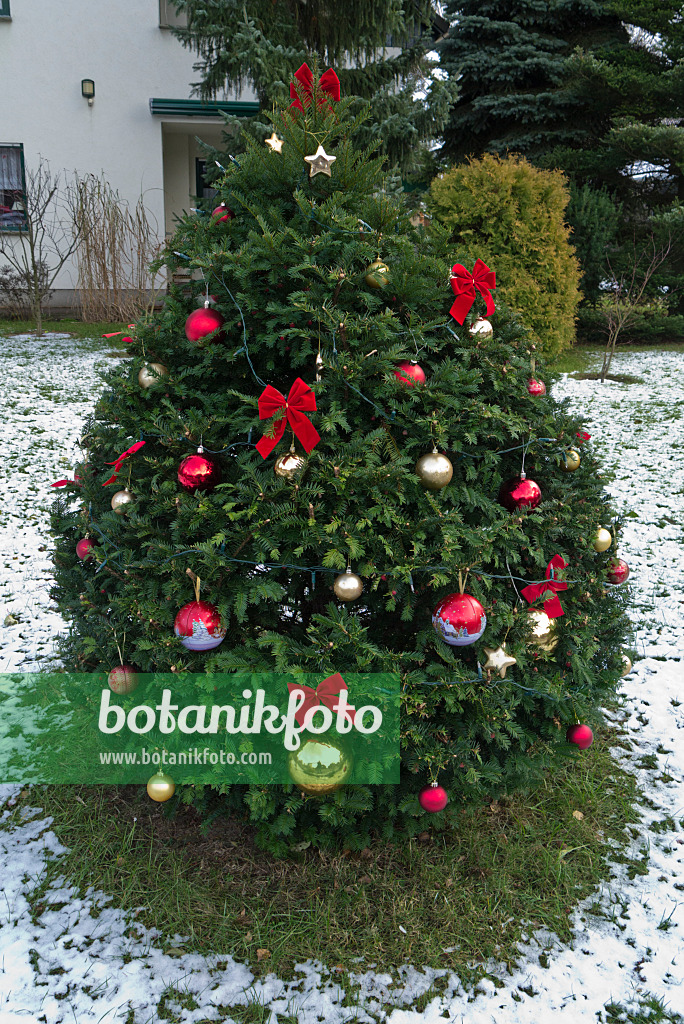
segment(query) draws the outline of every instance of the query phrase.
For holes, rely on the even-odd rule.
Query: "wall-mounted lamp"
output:
[[[87,79],[81,80],[81,86],[82,96],[88,100],[88,105],[92,107],[95,93],[95,84],[93,80]]]

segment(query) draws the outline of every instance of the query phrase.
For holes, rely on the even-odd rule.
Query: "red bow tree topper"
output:
[[[287,399],[276,389],[268,385],[262,393],[258,403],[260,420],[270,418],[282,408],[286,412],[274,425],[274,433],[270,436],[265,434],[256,445],[257,450],[264,460],[282,438],[286,423],[290,425],[295,435],[301,442],[308,454],[320,441],[320,436],[311,422],[304,413],[317,410],[315,396],[311,389],[301,378],[297,378],[291,388]]]
[[[106,486],[111,483],[115,482],[119,472],[121,464],[128,456],[133,454],[138,451],[141,447],[145,445],[146,441],[139,441],[134,444],[113,461],[105,464],[112,465],[115,467],[112,476],[101,486]]]
[[[554,578],[555,571],[566,568],[568,563],[559,555],[555,555],[547,565],[546,574],[546,582],[542,583],[529,585],[522,589],[521,593],[530,604],[552,591],[552,596],[546,599],[543,606],[545,612],[550,618],[563,616],[564,612],[556,593],[568,589],[568,584]]]
[[[451,308],[450,313],[457,322],[462,325],[475,300],[477,290],[486,302],[486,312],[489,317],[495,310],[495,305],[489,290],[496,288],[495,272],[490,270],[482,260],[478,258],[471,274],[462,264],[455,264],[452,269],[452,275],[450,282],[455,295],[455,300]]]
[[[288,689],[290,693],[301,691],[306,695],[304,701],[295,713],[295,719],[300,726],[304,725],[305,716],[310,709],[323,705],[334,712],[338,703],[340,693],[347,690],[347,686],[340,673],[336,673],[319,683],[315,690],[307,685],[295,683],[288,683]],[[350,704],[345,712],[345,718],[353,723],[355,710]]]
[[[294,75],[299,85],[299,90],[294,83],[290,83],[290,94],[293,101],[290,106],[304,113],[302,98],[306,106],[310,106],[312,95],[314,90],[313,75],[308,65],[304,62]],[[318,100],[319,106],[326,102],[325,95],[338,103],[340,99],[340,83],[334,69],[330,68],[321,75],[318,81],[317,90],[320,94]]]

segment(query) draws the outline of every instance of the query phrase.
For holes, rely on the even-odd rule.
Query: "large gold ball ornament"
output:
[[[493,334],[493,328],[490,322],[484,318],[478,318],[469,329],[469,333],[479,339],[490,338]]]
[[[288,771],[294,783],[306,794],[321,797],[332,793],[340,788],[350,777],[353,763],[351,757],[336,739],[324,737],[305,739],[299,749],[290,753],[288,760]]]
[[[159,772],[150,778],[147,784],[147,792],[149,797],[156,802],[165,802],[173,796],[175,791],[175,784],[169,775]]]
[[[274,471],[277,476],[290,481],[294,479],[299,472],[304,468],[305,460],[300,456],[293,452],[288,452],[277,459],[274,466]]]
[[[596,551],[600,553],[604,552],[609,549],[612,543],[612,534],[606,529],[601,527],[597,531],[593,540],[593,546]]]
[[[345,572],[337,576],[334,582],[334,592],[338,599],[345,602],[353,601],[360,597],[363,591],[363,583],[360,577],[354,573],[348,568]]]
[[[130,503],[134,501],[135,496],[131,491],[126,488],[116,492],[111,499],[111,508],[118,514],[123,514]]]
[[[623,668],[620,674],[621,679],[622,678],[628,675],[632,670],[632,663],[630,659],[626,654],[622,654],[622,660]]]
[[[389,268],[383,261],[376,260],[367,267],[364,279],[366,284],[371,288],[378,289],[386,287],[389,282]]]
[[[160,382],[160,377],[164,377],[168,376],[168,369],[162,364],[154,362],[141,368],[138,375],[138,383],[144,390]]]
[[[548,652],[553,651],[559,642],[559,638],[555,634],[555,619],[551,619],[542,609],[528,609],[527,615],[532,627],[532,642],[541,649]]]
[[[415,472],[425,488],[434,491],[440,490],[447,486],[453,477],[453,467],[449,459],[434,448],[432,452],[421,456],[416,463]]]
[[[560,466],[563,472],[574,472],[579,468],[581,460],[579,452],[575,449],[567,449],[564,454],[564,459]]]

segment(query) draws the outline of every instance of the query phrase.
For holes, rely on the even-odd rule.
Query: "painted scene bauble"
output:
[[[432,618],[434,628],[446,643],[453,646],[466,646],[479,640],[485,632],[487,620],[484,608],[478,600],[467,594],[454,593],[443,598],[435,609]]]
[[[533,397],[540,397],[546,395],[546,387],[543,381],[533,379],[529,379],[527,386],[527,392]]]
[[[193,651],[203,651],[210,650],[218,646],[224,639],[226,632],[217,608],[213,605],[204,601],[194,601],[187,604],[180,609],[175,618],[174,629],[175,634],[186,648]]]
[[[178,469],[178,481],[185,490],[192,492],[196,490],[208,492],[221,482],[221,470],[217,462],[204,454],[199,452],[182,459]]]
[[[541,489],[537,483],[529,478],[518,476],[509,479],[501,485],[498,495],[498,502],[512,512],[522,510],[532,510],[538,506],[542,499]]]
[[[332,793],[340,788],[350,778],[353,764],[351,756],[337,739],[325,737],[304,739],[299,749],[290,753],[288,757],[288,771],[294,783],[306,794],[321,797]]]
[[[114,667],[108,674],[108,684],[112,692],[121,695],[129,694],[135,691],[139,683],[138,674],[136,670],[133,666],[127,664],[123,664]]]

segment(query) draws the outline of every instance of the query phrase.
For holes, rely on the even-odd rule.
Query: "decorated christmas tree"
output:
[[[359,120],[349,114],[334,73],[300,70],[292,85],[292,106],[273,112],[271,137],[246,149],[225,171],[215,213],[184,221],[163,258],[169,271],[192,270],[191,284],[172,287],[161,313],[136,325],[127,358],[112,372],[83,435],[84,461],[55,501],[56,597],[71,626],[61,645],[66,667],[80,671],[116,669],[111,688],[125,693],[131,672],[172,672],[178,676],[233,672],[398,673],[401,679],[401,782],[397,785],[316,787],[237,785],[180,787],[175,798],[196,803],[204,813],[235,813],[255,824],[258,842],[279,854],[298,842],[352,848],[450,823],[464,802],[532,786],[555,758],[576,755],[620,678],[626,619],[611,511],[602,487],[594,438],[551,397],[520,324],[495,304],[495,269],[412,228],[401,199],[383,179],[382,159],[354,146]]]

